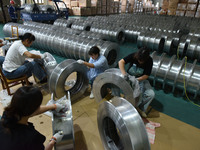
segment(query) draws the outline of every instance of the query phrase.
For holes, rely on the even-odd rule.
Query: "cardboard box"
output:
[[[198,3],[198,0],[188,0],[188,3]]]
[[[176,12],[176,16],[184,16],[185,15],[185,11],[183,10],[177,10]]]
[[[91,15],[96,15],[97,13],[97,8],[95,7],[91,7]]]
[[[186,10],[187,8],[187,3],[178,3],[177,10]]]
[[[107,6],[105,5],[104,4],[101,8],[101,14],[106,14],[107,12]]]
[[[122,5],[121,8],[121,13],[126,13],[127,6],[125,5],[126,6]]]
[[[84,8],[78,7],[72,7],[73,16],[74,15],[80,16],[85,15],[85,8],[83,7]]]
[[[188,4],[187,6],[187,10],[196,11],[197,4]]]
[[[97,7],[97,0],[91,0],[91,7]]]
[[[197,8],[197,11],[200,11],[200,3]]]
[[[162,6],[163,11],[164,10],[168,10],[169,4],[169,0],[164,0]]]
[[[91,7],[91,0],[79,0],[79,7]]]
[[[107,0],[102,0],[102,5],[105,5],[103,6],[107,5]]]
[[[166,14],[171,15],[175,15],[176,13],[176,8],[172,9],[173,8],[169,9],[168,8],[168,13]]]
[[[190,17],[194,17],[195,15],[195,11],[186,11],[185,16]]]
[[[71,7],[78,7],[79,6],[79,2],[77,1],[71,1]]]
[[[97,7],[97,15],[101,15],[101,7]]]
[[[187,0],[179,0],[179,3],[187,3],[189,1]]]
[[[121,0],[121,4],[122,6],[125,5],[123,6],[127,5],[127,0]]]

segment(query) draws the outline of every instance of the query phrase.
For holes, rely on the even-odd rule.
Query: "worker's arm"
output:
[[[43,113],[50,110],[55,110],[56,109],[56,105],[52,104],[53,105],[41,106],[30,116],[35,116]]]
[[[126,73],[125,68],[125,63],[124,59],[122,59],[118,62],[119,68],[120,70],[123,75],[127,74]]]
[[[46,145],[45,150],[52,150],[54,146],[55,142],[56,141],[52,140]]]
[[[27,51],[22,54],[29,58],[34,58],[41,59],[41,56],[39,55],[33,54],[28,51]]]
[[[147,80],[149,76],[148,75],[144,75],[139,77],[136,79],[139,81]]]
[[[94,64],[86,62],[85,60],[83,63],[83,64],[88,67],[91,68],[95,68]]]

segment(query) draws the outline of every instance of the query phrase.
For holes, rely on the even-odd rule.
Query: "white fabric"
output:
[[[15,41],[11,46],[8,51],[6,55],[5,60],[3,64],[3,69],[8,72],[11,72],[15,70],[22,65],[23,65],[24,62],[26,57],[22,55],[24,54],[24,52],[28,51],[24,45],[23,45],[21,40],[17,41]]]

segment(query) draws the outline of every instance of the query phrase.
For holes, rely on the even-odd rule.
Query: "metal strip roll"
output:
[[[98,109],[97,115],[98,127],[100,135],[104,148],[104,149],[109,150],[141,150],[151,150],[146,129],[142,120],[136,109],[125,99],[117,97],[115,97],[108,101],[101,103]]]
[[[87,88],[88,87],[88,83],[87,74],[86,76],[87,69],[85,66],[78,63],[74,60],[73,59],[70,59],[66,60],[57,65],[51,74],[51,75],[49,79],[49,88],[52,93],[54,93],[55,97],[60,98],[66,95],[67,91],[69,91],[71,95],[71,99],[72,101],[82,96]],[[78,73],[77,74],[77,76],[75,84],[68,90],[65,89],[65,82],[69,75],[73,73],[74,72]]]
[[[116,68],[111,68],[113,69],[108,69],[104,72],[98,75],[95,79],[93,83],[93,92],[95,99],[97,102],[98,104],[108,93],[107,88],[110,88],[110,85],[113,85],[117,87],[123,92],[125,99],[126,99],[134,106],[136,106],[136,104],[135,100],[133,96],[133,90],[129,83],[122,77],[122,74],[120,70]]]
[[[56,132],[62,131],[62,135],[63,133],[64,135],[61,141],[54,146],[55,150],[74,150],[75,140],[73,124],[73,119],[72,112],[71,101],[69,91],[68,94],[68,100],[65,101],[65,105],[66,103],[69,109],[65,112],[65,116],[59,117],[55,115],[53,115],[52,120],[53,134],[58,133]]]
[[[56,26],[58,26],[66,28],[71,28],[71,27],[73,23],[76,19],[67,19],[69,20],[63,19],[56,19],[58,20],[54,21],[53,25]]]
[[[196,59],[193,63],[193,64],[187,62],[187,64],[184,63],[186,63],[186,59],[184,57],[182,60],[178,60],[174,59],[177,57],[175,55],[170,58],[167,57],[163,54],[162,56],[158,56],[154,52],[152,56],[153,60],[153,66],[151,75],[150,80],[154,80],[154,86],[156,86],[158,82],[162,84],[162,88],[164,89],[168,86],[172,87],[171,91],[175,93],[176,89],[180,89],[178,90],[183,92],[182,93],[184,96],[185,88],[190,94],[194,94],[193,95],[194,100],[200,93],[200,66],[196,65]],[[185,77],[185,82],[184,80]],[[185,87],[184,85],[185,83]]]
[[[116,45],[118,44],[107,41],[98,40],[87,38],[81,37],[77,35],[73,35],[67,34],[63,32],[58,32],[50,30],[46,30],[37,28],[14,23],[9,23],[5,25],[4,24],[3,30],[5,35],[7,36],[11,36],[11,26],[13,25],[18,26],[19,31],[19,35],[23,35],[25,32],[29,32],[33,34],[36,38],[32,46],[47,51],[69,58],[76,59],[83,59],[88,62],[89,58],[88,51],[94,46],[98,46],[100,49],[101,54],[102,54],[107,58],[109,66],[114,68],[117,64],[119,51],[119,45]]]

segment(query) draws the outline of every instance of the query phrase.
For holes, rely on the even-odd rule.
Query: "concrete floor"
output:
[[[154,150],[199,150],[200,146],[200,141],[199,143],[200,135],[200,130],[192,126],[159,112],[153,109],[149,114],[147,119],[151,121],[160,123],[162,127],[156,128],[156,134],[155,143],[151,145],[151,149]],[[89,99],[89,91],[87,91],[82,97],[72,104],[73,117],[73,121],[75,134],[75,150],[102,150],[104,149],[102,145],[98,130],[97,123],[97,111],[98,105],[94,99]],[[31,118],[30,121],[33,122],[37,130],[46,136],[45,146],[48,142],[52,135],[52,125],[50,116],[43,115],[39,115]],[[43,104],[46,104],[50,99],[50,95],[46,90],[42,90],[44,97]],[[2,114],[3,108],[0,104],[0,114]],[[17,89],[19,87],[15,87],[13,90]]]

